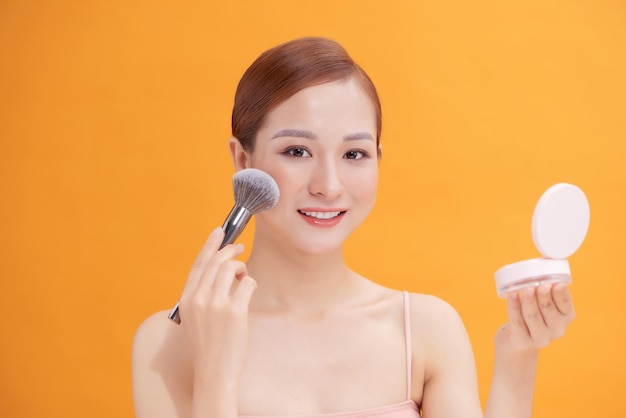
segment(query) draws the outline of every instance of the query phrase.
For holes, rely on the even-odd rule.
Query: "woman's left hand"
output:
[[[530,287],[517,292],[509,293],[507,302],[509,321],[496,335],[496,347],[506,350],[510,354],[521,354],[535,352],[541,348],[547,346],[550,342],[563,336],[567,327],[575,317],[575,313],[568,286],[562,282],[555,284],[542,284],[536,287]]]

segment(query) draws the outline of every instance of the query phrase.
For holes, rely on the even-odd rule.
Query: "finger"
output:
[[[563,314],[557,308],[553,295],[554,286],[550,284],[541,284],[537,290],[537,296],[542,315],[547,326],[549,338],[552,340],[562,337],[565,333],[565,329],[570,320]]]
[[[188,284],[184,290],[179,302],[180,310],[187,310],[188,306],[204,307],[213,296],[215,277],[220,267],[225,263],[234,262],[234,258],[243,252],[243,245],[239,244],[227,245],[216,253],[206,261],[201,277],[188,281]]]
[[[242,253],[244,249],[242,244],[228,244],[211,257],[207,263],[200,279],[195,289],[202,285],[205,292],[213,287],[218,272],[222,265],[227,262],[234,259]]]
[[[564,283],[556,283],[552,288],[552,296],[557,309],[560,313],[564,315],[570,320],[574,319],[575,313],[571,298],[571,295],[567,285]]]
[[[541,284],[537,289],[537,299],[540,310],[545,323],[549,328],[556,326],[558,324],[558,320],[561,315],[556,306],[553,299],[552,292],[552,285],[548,284]]]
[[[521,304],[522,314],[531,338],[537,346],[541,347],[547,344],[550,340],[547,326],[541,313],[535,287],[530,287],[523,290],[522,293]]]
[[[251,298],[257,287],[257,282],[250,276],[246,275],[239,280],[236,286],[237,286],[233,294],[232,303],[236,306],[243,308],[247,311],[250,303]]]
[[[201,278],[208,263],[211,258],[218,250],[224,235],[222,228],[218,227],[211,232],[204,244],[201,250],[194,261],[182,294],[192,292]]]
[[[521,303],[519,293],[516,291],[508,294],[507,309],[510,327],[507,327],[510,333],[511,340],[516,344],[529,340],[530,334],[522,314]]]
[[[229,299],[229,295],[231,294],[231,290],[235,281],[247,275],[247,269],[246,264],[238,260],[229,260],[223,263],[222,263],[216,275],[213,286],[212,291],[213,298],[224,301]]]

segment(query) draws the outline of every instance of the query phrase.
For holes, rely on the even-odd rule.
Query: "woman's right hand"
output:
[[[224,235],[222,228],[216,228],[209,236],[197,257],[190,272],[179,303],[181,323],[194,361],[194,385],[202,384],[236,386],[243,367],[247,342],[248,310],[251,297],[256,287],[256,281],[248,275],[245,263],[235,259],[244,251],[241,244],[227,245],[219,251]]]

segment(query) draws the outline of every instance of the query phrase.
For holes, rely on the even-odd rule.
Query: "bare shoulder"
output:
[[[167,317],[168,311],[160,311],[150,316],[141,323],[135,334],[133,342],[133,361],[141,362],[158,355],[165,354],[175,348],[180,348],[184,345],[182,340],[184,336],[181,328]]]
[[[444,372],[451,375],[455,373],[448,373],[453,367],[458,370],[467,368],[469,377],[467,380],[468,384],[472,383],[474,362],[473,353],[465,326],[457,310],[449,303],[435,296],[419,294],[411,294],[412,340],[424,356],[424,377],[426,382],[435,375]]]
[[[421,327],[425,331],[429,330],[434,331],[440,330],[442,326],[455,328],[460,327],[464,329],[461,318],[457,311],[452,305],[440,298],[432,295],[412,293],[410,295],[411,315],[412,323]]]
[[[426,373],[439,362],[449,362],[451,358],[463,353],[463,357],[470,358],[468,354],[473,357],[469,343],[468,335],[463,322],[458,312],[451,304],[436,296],[421,294],[410,294],[412,339],[416,347],[420,349],[426,361],[425,368]]]
[[[186,348],[185,339],[182,328],[167,318],[168,311],[161,311],[150,316],[140,324],[134,336],[132,352],[132,374],[133,396],[137,416],[176,416],[180,411],[181,405],[185,405],[184,399],[190,394],[191,388],[192,367]]]
[[[146,367],[153,372],[168,373],[172,367],[179,369],[189,362],[185,338],[182,327],[172,321],[167,316],[169,311],[160,311],[150,316],[140,324],[135,334],[133,344],[133,364]]]
[[[144,338],[163,338],[171,330],[176,330],[179,326],[169,319],[168,318],[169,311],[159,311],[147,317],[139,326],[135,335],[135,341],[139,340],[140,341]]]

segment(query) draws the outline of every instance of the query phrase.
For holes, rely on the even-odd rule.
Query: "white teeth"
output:
[[[301,213],[305,214],[306,216],[313,217],[319,219],[329,219],[333,218],[337,216],[341,213],[340,211],[330,212],[314,212],[298,211]]]

